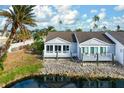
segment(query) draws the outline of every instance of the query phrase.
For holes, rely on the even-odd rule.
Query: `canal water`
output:
[[[38,77],[34,77],[21,80],[8,85],[5,87],[14,88],[124,88],[124,80],[120,80],[102,79],[103,80],[99,79],[92,80],[94,79],[79,78],[73,77],[73,78],[62,76],[36,76]]]

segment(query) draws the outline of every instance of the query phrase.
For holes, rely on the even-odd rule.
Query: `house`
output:
[[[119,63],[124,64],[124,32],[106,32],[108,33],[104,33],[115,43],[115,57],[117,58],[115,58]]]
[[[124,63],[124,39],[121,37],[124,37],[124,32],[89,32],[49,32],[46,38],[46,40],[44,46],[44,57],[47,58],[63,58],[76,57],[80,60],[85,61],[112,61],[115,57],[115,61],[116,60],[122,64]],[[123,50],[123,53],[119,53],[122,52]]]
[[[47,58],[53,58],[57,57],[58,54],[58,57],[64,58],[68,58],[72,56],[70,55],[75,56],[76,56],[77,50],[76,52],[77,46],[76,39],[73,33],[71,32],[49,32],[46,38],[46,40],[44,46],[44,57]]]
[[[77,32],[76,31],[75,36],[77,40],[77,55],[80,60],[87,61],[96,61],[97,59],[97,55],[99,59],[97,60],[102,61],[111,61],[112,59],[112,53],[114,56],[114,46],[115,46],[114,42],[105,35],[104,32]]]

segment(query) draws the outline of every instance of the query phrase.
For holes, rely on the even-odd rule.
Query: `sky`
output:
[[[99,27],[98,28],[100,31],[104,25],[105,26],[109,29],[114,30],[116,30],[118,24],[119,26],[120,24],[121,29],[124,29],[124,6],[122,5],[74,5],[70,6],[58,5],[49,5],[47,6],[43,5],[39,5],[35,7],[33,12],[34,12],[36,17],[35,18],[37,21],[37,26],[35,27],[29,27],[30,30],[39,29],[41,29],[49,26],[53,26],[58,30],[62,30],[69,29],[74,30],[78,28],[84,29],[82,30],[84,31],[88,31],[93,28],[93,23],[94,25],[93,18],[96,14],[97,15],[100,17],[100,21],[98,23]],[[4,26],[6,21],[6,18],[2,17],[0,17],[0,29],[3,29]],[[5,5],[1,5],[0,8],[0,10],[7,10],[13,8],[10,6]],[[59,22],[61,19],[62,23],[60,26]],[[10,26],[9,28],[11,28]]]

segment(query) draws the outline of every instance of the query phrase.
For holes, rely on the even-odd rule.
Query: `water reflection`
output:
[[[81,78],[75,79],[77,78],[71,78],[63,76],[54,76],[51,75],[47,76],[42,76],[34,77],[29,79],[23,80],[19,82],[17,82],[14,84],[8,86],[6,87],[17,88],[117,88],[115,87],[119,88],[123,88],[124,86],[124,80],[106,80],[108,79],[100,80],[98,79],[94,80]]]

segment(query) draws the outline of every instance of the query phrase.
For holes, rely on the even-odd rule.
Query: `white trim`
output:
[[[91,40],[95,40],[107,45],[113,45],[111,44],[106,42],[96,38],[91,38],[93,39],[89,39],[79,44],[81,45],[85,43],[86,42],[90,41]]]
[[[54,38],[46,42],[45,43],[45,44],[50,42],[51,41],[55,39],[57,39],[66,43],[72,43],[68,41],[59,37],[55,37],[57,38]]]
[[[79,44],[78,38],[77,37],[76,32],[73,32],[74,35],[76,39],[76,42]]]

